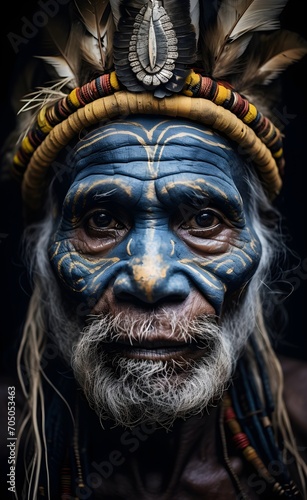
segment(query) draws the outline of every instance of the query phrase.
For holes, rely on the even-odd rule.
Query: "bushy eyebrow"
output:
[[[198,182],[194,181],[180,181],[165,183],[163,187],[158,191],[157,195],[160,201],[165,204],[171,206],[185,205],[194,211],[202,209],[209,206],[213,206],[221,210],[233,223],[239,227],[245,226],[244,208],[243,201],[240,194],[234,186],[230,189],[230,185],[227,185],[227,193],[223,186],[222,181],[219,186],[213,183],[207,178],[206,180],[198,178]]]
[[[132,186],[127,177],[110,177],[98,180],[96,176],[90,176],[73,185],[67,195],[63,205],[62,220],[71,223],[77,223],[87,210],[95,206],[103,204],[114,210],[134,210],[138,203],[138,210],[141,211],[154,205],[164,211],[173,213],[177,210],[194,213],[209,206],[219,209],[232,224],[242,228],[245,224],[244,209],[242,199],[235,186],[223,179],[216,180],[207,175],[206,179],[199,177],[192,179],[172,179],[165,177],[158,180],[144,181],[136,180],[143,186]],[[152,185],[152,189],[147,191],[143,189],[145,184]]]
[[[131,186],[126,182],[120,179],[100,179],[98,180],[90,177],[79,182],[72,186],[65,198],[63,205],[62,219],[74,222],[93,204],[112,203],[124,204],[133,199]]]

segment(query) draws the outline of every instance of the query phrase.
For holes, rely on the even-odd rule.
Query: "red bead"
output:
[[[233,436],[233,440],[236,446],[239,448],[243,449],[249,445],[249,441],[245,433],[240,432],[240,433],[237,434]]]
[[[206,77],[201,77],[201,82],[199,92],[199,96],[204,98],[208,98],[209,95],[212,88],[213,82],[210,78]]]
[[[236,418],[235,412],[234,411],[232,407],[228,407],[225,411],[224,416],[225,416],[225,420],[226,422],[232,419]]]

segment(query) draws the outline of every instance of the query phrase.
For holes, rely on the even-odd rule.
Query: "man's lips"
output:
[[[158,361],[178,360],[197,358],[204,355],[204,348],[200,349],[196,341],[188,342],[180,342],[168,339],[152,340],[145,340],[139,341],[133,340],[121,339],[104,345],[104,350],[115,354],[115,353],[125,357],[137,359],[144,359]]]

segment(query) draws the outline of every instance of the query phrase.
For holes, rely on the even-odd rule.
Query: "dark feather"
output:
[[[200,39],[199,46],[200,54],[205,70],[214,77],[231,74],[233,65],[236,64],[236,60],[243,54],[252,36],[255,32],[262,31],[274,30],[280,27],[279,22],[279,17],[288,0],[233,0],[230,2],[227,0],[222,0],[214,18],[214,13],[211,13],[211,18],[206,21],[206,10],[209,4],[203,0],[200,3],[201,16]]]
[[[287,30],[278,30],[276,33],[262,34],[255,36],[247,52],[244,65],[241,73],[233,77],[232,82],[235,87],[241,92],[246,93],[250,91],[253,87],[261,85],[265,86],[268,85],[293,63],[301,59],[307,52],[307,41],[297,34]]]
[[[63,71],[58,72],[58,61],[62,60],[62,68],[66,64],[67,71],[67,75],[74,75],[75,83],[80,86],[81,76],[81,56],[80,52],[77,48],[80,42],[82,31],[82,26],[78,23],[73,22],[70,11],[67,17],[58,16],[50,20],[46,26],[44,34],[43,50],[45,58],[52,57],[59,59],[55,64],[51,64],[51,58],[47,63],[52,65],[55,72],[58,76],[59,81],[63,78]]]
[[[80,46],[82,54],[82,59],[85,61],[97,71],[101,73],[111,66],[110,61],[112,54],[112,41],[114,29],[114,24],[112,11],[108,0],[74,0],[77,14],[85,30],[84,36],[82,38]]]

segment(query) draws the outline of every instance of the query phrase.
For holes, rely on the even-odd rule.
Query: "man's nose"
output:
[[[161,300],[170,301],[182,301],[190,294],[190,285],[188,279],[178,268],[174,254],[174,244],[171,240],[167,241],[162,236],[151,238],[145,244],[141,241],[132,241],[129,250],[132,254],[130,258],[117,276],[113,286],[114,295],[119,299],[132,301],[136,299],[145,303],[153,304]]]

